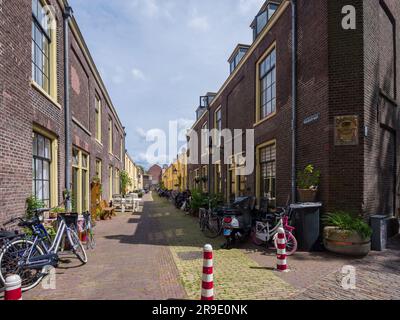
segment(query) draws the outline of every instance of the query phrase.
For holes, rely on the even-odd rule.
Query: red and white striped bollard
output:
[[[288,266],[287,264],[286,243],[285,231],[282,227],[278,230],[277,241],[277,271],[282,272],[289,272]]]
[[[22,300],[22,293],[21,286],[22,282],[20,277],[17,275],[11,275],[6,278],[5,283],[5,294],[4,299],[8,301],[17,300]]]
[[[204,246],[203,257],[203,268],[202,281],[201,300],[206,300],[210,301],[214,299],[213,266],[213,250],[212,246],[208,244]]]

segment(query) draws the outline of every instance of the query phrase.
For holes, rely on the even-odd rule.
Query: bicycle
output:
[[[26,220],[19,218],[11,220],[13,222],[20,221],[17,226],[31,229],[33,234],[32,238],[18,238],[11,241],[4,246],[0,253],[0,280],[4,285],[6,276],[9,274],[20,275],[22,282],[22,291],[26,291],[36,287],[47,273],[48,266],[58,267],[59,259],[58,252],[60,251],[60,247],[63,237],[67,239],[71,247],[72,251],[83,264],[87,264],[87,256],[84,248],[78,236],[75,228],[67,221],[72,218],[76,222],[77,215],[60,214],[58,218],[58,230],[52,242],[42,223],[44,222],[43,213],[50,211],[50,209],[39,209],[35,211],[34,219]]]
[[[214,212],[210,209],[200,208],[199,211],[199,223],[200,229],[207,238],[214,239],[221,235],[223,230],[222,223],[223,217],[216,212]]]
[[[278,248],[278,232],[281,227],[285,230],[286,246],[286,251],[288,256],[293,255],[297,250],[298,244],[293,232],[296,229],[288,224],[292,214],[292,210],[289,206],[288,212],[286,208],[278,208],[278,212],[270,214],[266,214],[263,218],[255,220],[255,224],[252,230],[251,238],[254,244],[259,246],[264,244],[268,244],[272,241],[275,247]]]
[[[85,232],[86,242],[86,247],[88,250],[91,249],[95,249],[96,243],[95,241],[93,227],[91,215],[89,212],[85,212],[87,213],[83,213],[84,220],[83,229],[84,234]]]

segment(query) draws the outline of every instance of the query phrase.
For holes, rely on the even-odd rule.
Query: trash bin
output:
[[[371,225],[373,232],[371,239],[371,249],[374,251],[382,251],[386,249],[388,235],[387,230],[388,219],[390,219],[385,215],[373,215],[375,216],[371,216],[370,221],[371,219]]]
[[[322,207],[322,203],[300,203],[291,205],[291,209],[293,210],[295,218],[295,232],[296,238],[298,242],[298,249],[301,251],[311,252],[312,251],[321,251],[320,226],[320,208]]]

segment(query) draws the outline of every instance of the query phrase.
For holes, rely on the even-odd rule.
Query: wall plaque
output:
[[[354,116],[343,116],[335,117],[335,146],[341,146],[358,145],[359,141],[358,132],[359,127],[359,123],[358,116],[352,115]]]

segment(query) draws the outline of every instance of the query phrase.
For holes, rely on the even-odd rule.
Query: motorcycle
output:
[[[222,211],[224,216],[222,225],[223,229],[223,234],[226,241],[222,248],[230,249],[237,241],[242,242],[246,241],[251,234],[252,226],[252,214],[254,210],[255,202],[255,197],[239,197],[233,204],[231,208],[226,208]]]

